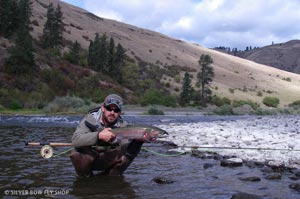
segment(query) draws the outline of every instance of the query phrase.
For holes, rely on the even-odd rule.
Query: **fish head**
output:
[[[158,138],[164,138],[168,136],[168,133],[166,131],[159,128],[150,128],[146,130],[147,139],[151,141],[153,141],[157,139]]]

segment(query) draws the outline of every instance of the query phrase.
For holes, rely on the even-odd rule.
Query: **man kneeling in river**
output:
[[[104,171],[105,174],[112,175],[122,175],[127,168],[140,151],[142,145],[144,141],[143,139],[134,139],[127,143],[120,146],[114,146],[113,142],[116,137],[110,130],[115,128],[124,127],[128,124],[121,118],[121,111],[123,103],[122,98],[115,94],[110,94],[105,99],[105,100],[100,107],[90,110],[88,114],[82,119],[72,137],[72,143],[75,147],[75,151],[72,152],[71,156],[71,160],[75,168],[76,172],[79,176],[92,176],[94,171]]]

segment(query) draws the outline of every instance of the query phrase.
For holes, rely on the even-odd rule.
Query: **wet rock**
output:
[[[219,160],[223,158],[222,156],[214,152],[205,152],[197,150],[192,150],[191,156],[196,157],[203,159],[212,159]]]
[[[264,173],[273,173],[273,169],[269,167],[265,166],[262,168],[261,167],[261,171]]]
[[[246,181],[253,182],[261,181],[261,179],[260,178],[256,176],[251,176],[253,177],[242,177],[238,178],[242,181]]]
[[[289,188],[293,189],[299,192],[300,192],[300,183],[293,183],[289,185]]]
[[[283,172],[288,170],[290,169],[283,165],[270,165],[270,166],[274,172],[279,172],[277,173]]]
[[[224,167],[238,167],[243,165],[243,160],[239,158],[229,158],[231,159],[227,159],[221,160],[221,161],[220,165]]]
[[[296,175],[295,176],[300,178],[300,170],[298,169],[296,170],[295,170],[292,172]]]
[[[232,195],[231,199],[262,199],[262,197],[257,195],[250,194],[241,192],[237,193],[233,195]]]
[[[265,177],[265,179],[270,180],[280,180],[282,176],[281,174],[277,173],[272,173],[274,174],[270,174]]]
[[[204,169],[207,169],[213,167],[214,165],[209,163],[205,163],[203,166]]]
[[[244,164],[250,168],[264,167],[262,166],[264,166],[263,163],[259,162],[251,161],[244,161]]]
[[[157,177],[153,178],[153,181],[157,183],[158,184],[169,184],[174,183],[174,181],[166,178],[164,177]]]
[[[300,178],[300,177],[298,177],[295,175],[288,177],[292,180],[299,180]]]

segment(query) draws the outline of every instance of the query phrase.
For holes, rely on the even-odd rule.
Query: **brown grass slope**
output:
[[[275,44],[256,49],[249,51],[245,51],[237,55],[240,56],[240,57],[273,67],[283,70],[300,74],[300,40],[292,40],[285,43]]]
[[[120,43],[123,47],[127,49],[127,54],[134,58],[138,58],[146,62],[153,63],[162,67],[169,65],[177,65],[190,67],[199,70],[198,61],[201,54],[207,54],[211,55],[214,61],[213,65],[216,76],[212,84],[213,92],[222,97],[227,97],[231,99],[236,99],[251,100],[260,103],[264,96],[272,96],[280,98],[281,106],[300,99],[300,75],[284,71],[243,59],[222,53],[202,47],[198,45],[178,40],[159,33],[112,20],[100,18],[84,10],[57,0],[35,0],[33,3],[33,20],[37,21],[39,25],[33,25],[34,29],[32,33],[35,38],[42,36],[42,31],[46,18],[47,5],[51,2],[55,5],[60,4],[63,12],[65,28],[64,37],[68,40],[75,42],[76,39],[86,49],[89,44],[89,40],[94,39],[95,33],[106,33],[109,37],[113,37],[116,43]],[[171,90],[175,88],[181,88],[181,83],[172,82]],[[257,92],[263,92],[262,98],[257,96]],[[289,77],[291,81],[283,80]],[[196,71],[193,76],[196,77]],[[173,77],[167,77],[172,80]]]

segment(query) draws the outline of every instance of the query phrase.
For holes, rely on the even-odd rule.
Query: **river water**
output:
[[[1,142],[0,149],[0,167],[1,171],[0,186],[0,194],[2,198],[108,198],[140,198],[151,199],[172,198],[176,199],[187,198],[210,199],[230,199],[234,193],[241,192],[258,195],[263,198],[300,199],[300,193],[288,186],[293,183],[299,182],[299,178],[291,180],[292,173],[288,170],[281,173],[281,180],[269,180],[265,178],[265,174],[259,166],[243,166],[231,168],[220,166],[220,161],[212,158],[201,158],[188,154],[171,157],[163,157],[143,150],[126,171],[122,177],[96,176],[92,178],[80,178],[76,177],[74,169],[67,154],[45,160],[39,155],[40,147],[27,147],[24,143],[28,141],[49,142],[69,142],[81,116],[0,116],[0,138]],[[229,117],[207,116],[128,116],[123,116],[128,122],[156,125],[168,125],[168,123],[180,123],[209,121],[209,122],[237,120],[251,119],[256,116],[239,116]],[[240,178],[251,177],[252,176],[260,177],[260,181],[244,181]],[[54,147],[54,155],[66,150],[70,147]],[[163,154],[165,147],[148,147]]]

